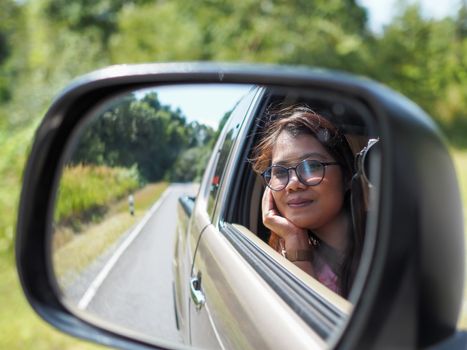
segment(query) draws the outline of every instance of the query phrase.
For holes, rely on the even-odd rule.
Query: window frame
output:
[[[338,340],[345,329],[345,325],[350,321],[350,313],[353,308],[352,303],[330,290],[319,288],[315,288],[291,271],[290,262],[281,257],[277,259],[271,257],[265,249],[264,245],[258,243],[256,239],[250,239],[251,235],[259,237],[247,228],[239,229],[238,225],[233,224],[228,220],[237,215],[234,211],[235,203],[242,202],[238,197],[243,195],[239,189],[242,176],[247,176],[251,186],[256,186],[253,179],[258,176],[253,174],[247,164],[246,158],[255,140],[258,124],[257,116],[264,112],[266,107],[269,103],[267,91],[268,87],[263,87],[264,89],[259,99],[255,101],[230,153],[224,172],[229,175],[222,177],[221,190],[217,196],[215,212],[212,218],[212,223],[231,244],[234,248],[274,291],[325,341],[331,344]],[[341,100],[347,100],[346,95],[334,94]],[[360,293],[354,293],[348,299],[356,303],[355,295]],[[370,133],[374,132],[372,123],[369,122]],[[371,115],[365,105],[365,114]],[[245,230],[249,231],[252,235],[245,234]],[[247,212],[251,210],[251,207],[243,210]]]
[[[250,92],[243,97],[233,111],[221,134],[222,140],[215,152],[215,160],[212,167],[212,173],[209,174],[209,178],[206,182],[206,201],[207,205],[206,210],[208,215],[211,219],[211,223],[218,227],[220,211],[224,207],[222,203],[226,195],[225,189],[231,186],[232,177],[230,173],[233,164],[237,162],[236,152],[239,146],[239,140],[243,139],[245,130],[249,130],[249,125],[245,127],[251,119],[251,115],[255,112],[256,105],[263,95],[265,90],[265,87],[254,86]],[[213,207],[210,208],[209,203],[211,195],[211,191],[210,187],[213,179],[216,175],[220,159],[224,150],[226,150],[226,156],[223,170],[219,174],[218,190],[214,199]],[[228,150],[224,148],[227,137],[230,132],[234,133],[231,137],[232,143]],[[240,105],[247,102],[246,106]]]

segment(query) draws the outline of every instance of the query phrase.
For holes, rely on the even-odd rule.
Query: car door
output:
[[[214,151],[202,182],[193,213],[190,236],[190,250],[198,253],[202,236],[216,229],[212,224],[212,218],[215,209],[219,191],[222,185],[224,173],[235,143],[245,119],[256,106],[263,92],[262,88],[255,87],[251,90],[236,106],[222,132]],[[209,298],[204,305],[200,305],[201,300],[196,300],[196,293],[203,299],[206,282],[212,279],[209,275],[210,271],[200,266],[201,261],[195,252],[189,283],[191,294],[189,305],[191,338],[191,345],[210,348],[218,348],[222,346],[215,327],[212,322],[208,310],[213,300]],[[206,247],[203,242],[199,257],[204,257]]]
[[[246,228],[226,221],[221,213],[223,207],[229,206],[227,193],[239,172],[241,166],[245,159],[244,145],[257,115],[266,102],[266,92],[262,90],[247,104],[245,99],[238,107],[225,133],[225,138],[218,152],[219,156],[214,173],[208,175],[213,181],[207,193],[205,213],[206,224],[197,244],[191,275],[190,325],[192,345],[203,348],[242,349],[277,348],[321,348],[326,346],[326,342],[345,320],[351,309],[351,304],[342,298],[332,293],[315,280],[271,249],[265,242]],[[248,117],[241,123],[236,121],[241,112]]]

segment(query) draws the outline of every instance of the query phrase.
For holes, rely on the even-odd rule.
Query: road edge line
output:
[[[87,289],[81,298],[78,304],[78,308],[82,310],[86,309],[89,304],[95,296],[97,291],[100,287],[118,260],[124,252],[139,234],[144,226],[145,226],[154,213],[154,212],[158,210],[161,204],[172,190],[171,186],[166,189],[159,199],[153,205],[136,227],[132,230],[128,236],[120,245]]]

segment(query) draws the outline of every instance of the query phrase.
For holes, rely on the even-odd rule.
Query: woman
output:
[[[306,107],[295,107],[280,111],[277,118],[268,125],[254,152],[253,163],[254,170],[262,175],[267,185],[262,202],[262,216],[264,225],[271,230],[269,244],[284,256],[332,290],[344,297],[348,296],[359,260],[364,233],[354,228],[350,207],[350,190],[351,180],[354,173],[354,156],[345,137],[326,119]]]

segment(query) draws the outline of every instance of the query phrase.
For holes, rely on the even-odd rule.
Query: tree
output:
[[[80,33],[86,32],[98,35],[104,48],[107,46],[109,37],[117,30],[116,20],[118,14],[125,6],[141,4],[148,1],[146,0],[46,0],[44,7],[47,17],[63,26]]]
[[[211,142],[214,134],[212,128],[196,122],[188,123],[180,110],[173,110],[170,106],[162,105],[159,101],[156,93],[149,93],[140,99],[133,95],[128,95],[110,106],[99,116],[88,125],[81,134],[77,148],[73,155],[72,162],[76,164],[80,163],[103,164],[113,167],[118,166],[129,167],[136,165],[141,176],[144,181],[158,181],[169,175],[167,175],[173,165],[187,149],[201,149]],[[192,164],[198,164],[196,159],[189,158],[189,163],[183,165],[194,169],[194,174],[199,175],[200,171]],[[185,158],[190,155],[199,155],[205,158],[199,150],[187,154]],[[182,165],[178,165],[179,169]]]
[[[331,68],[343,68],[354,71],[362,71],[365,66],[362,61],[366,54],[361,38],[367,35],[365,30],[366,12],[353,1],[335,0],[330,2],[323,0],[312,1],[296,0],[287,2],[246,0],[242,1],[227,0],[220,2],[201,0],[194,3],[178,0],[168,2],[158,2],[131,7],[125,7],[118,15],[118,31],[111,38],[110,49],[113,63],[182,60],[234,60],[252,62],[265,62],[319,65]]]
[[[168,180],[175,182],[199,182],[206,168],[212,148],[208,146],[199,146],[190,148],[180,154],[168,175]]]
[[[8,67],[7,62],[8,58],[12,55],[14,38],[17,31],[17,23],[23,23],[21,9],[17,2],[10,0],[0,0],[0,105],[10,99],[12,92],[10,87],[11,83],[11,74],[10,67]]]

